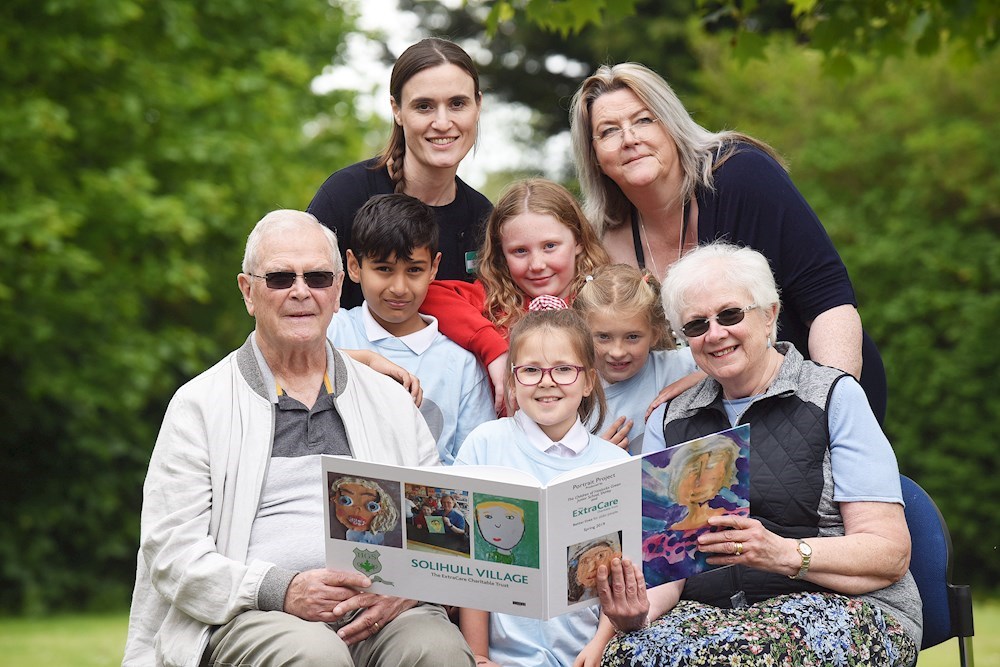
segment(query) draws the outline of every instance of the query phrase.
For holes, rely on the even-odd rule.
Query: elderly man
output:
[[[439,461],[435,442],[406,391],[394,381],[346,357],[327,342],[326,330],[338,307],[343,275],[336,237],[308,214],[296,211],[274,211],[263,218],[249,235],[238,284],[256,327],[242,347],[182,387],[170,402],[153,452],[144,487],[140,549],[124,665],[245,665],[374,666],[474,664],[464,639],[440,607],[364,592],[370,581],[358,573],[325,569],[323,505],[325,501],[318,456],[331,453],[406,466],[431,465]]]

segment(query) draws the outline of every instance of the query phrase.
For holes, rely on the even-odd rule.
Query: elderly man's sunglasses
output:
[[[681,327],[681,330],[687,338],[698,337],[705,334],[709,330],[711,321],[716,320],[720,326],[733,326],[743,321],[746,313],[758,307],[757,305],[752,305],[742,308],[733,307],[725,309],[719,312],[715,316],[704,318],[697,318],[688,322]]]
[[[328,288],[332,286],[336,273],[329,271],[314,271],[298,274],[288,271],[282,272],[271,272],[264,275],[248,274],[255,278],[264,279],[267,287],[271,289],[281,290],[291,288],[294,284],[297,277],[302,276],[307,287],[314,289]]]

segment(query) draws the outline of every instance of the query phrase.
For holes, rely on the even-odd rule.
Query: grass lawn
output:
[[[100,616],[63,616],[46,619],[0,619],[0,667],[15,667],[56,665],[62,667],[115,667],[120,665],[127,626],[127,614]],[[976,635],[974,639],[974,655],[977,667],[1000,667],[1000,600],[975,604]],[[958,647],[955,639],[921,653],[918,667],[950,667],[958,664]]]
[[[0,618],[0,667],[50,666],[73,667],[110,667],[120,665],[126,636],[128,621],[127,614],[85,615],[30,619]]]

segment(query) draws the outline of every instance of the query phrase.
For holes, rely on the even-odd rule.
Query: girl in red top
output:
[[[472,284],[459,281],[434,281],[420,311],[437,318],[439,330],[456,343],[473,353],[486,366],[495,389],[495,403],[499,413],[503,406],[503,379],[507,363],[507,332],[528,310],[529,303],[539,297],[555,298],[569,304],[594,268],[609,263],[607,254],[572,194],[561,185],[547,179],[533,178],[513,182],[502,194],[488,220],[478,264],[479,279]]]

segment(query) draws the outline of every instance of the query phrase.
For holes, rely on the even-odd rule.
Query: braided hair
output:
[[[414,76],[423,70],[442,65],[452,64],[467,72],[473,81],[477,100],[482,96],[478,72],[470,56],[459,46],[453,42],[439,38],[426,38],[408,47],[397,59],[390,76],[390,94],[397,104],[402,104],[402,88]],[[406,145],[402,127],[394,122],[388,142],[378,157],[374,168],[387,167],[393,182],[395,193],[403,193],[405,186],[404,161]]]

